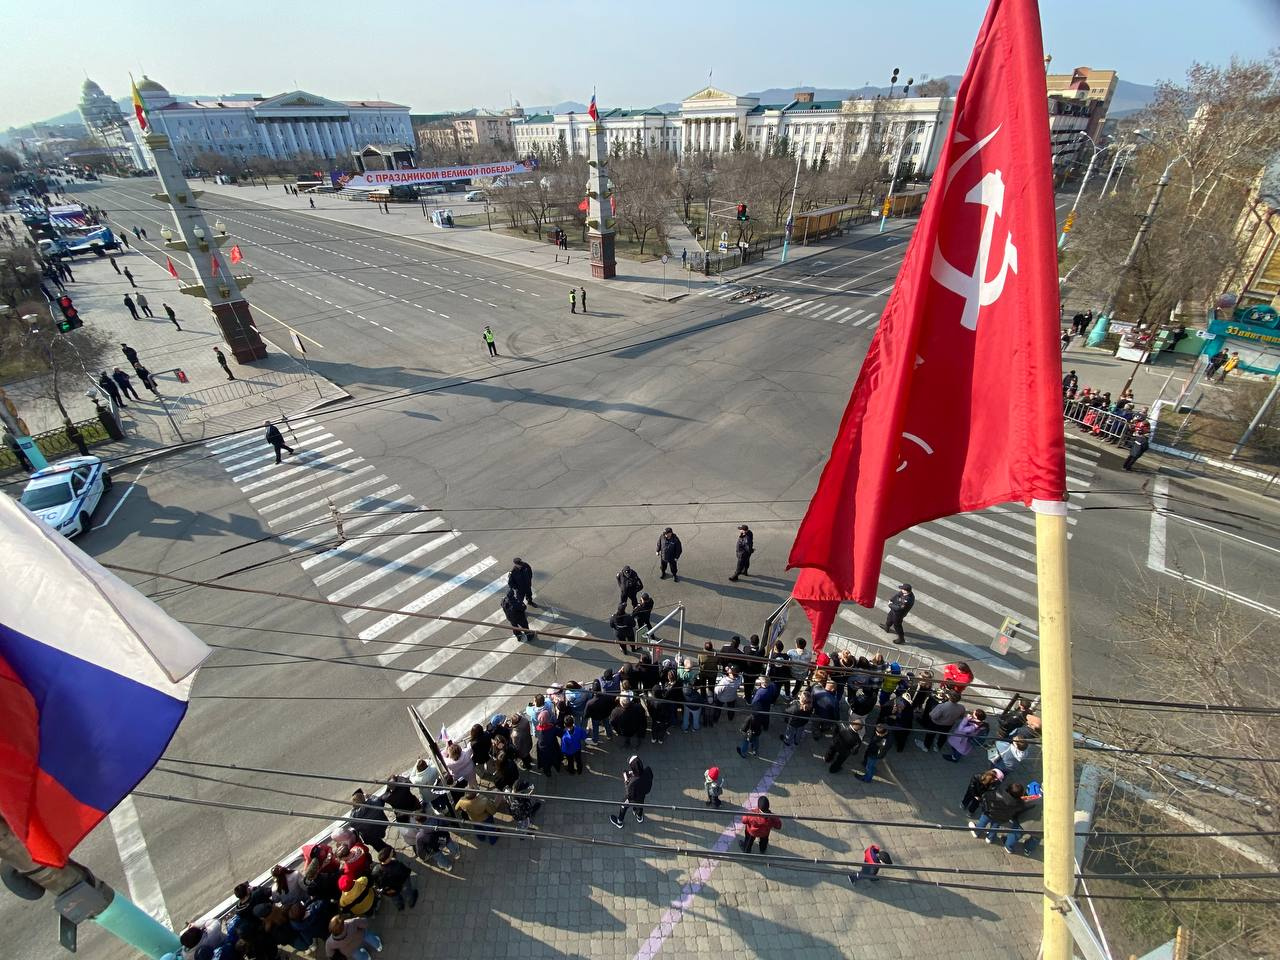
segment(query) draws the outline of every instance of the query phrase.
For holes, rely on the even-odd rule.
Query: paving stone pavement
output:
[[[389,903],[371,925],[385,940],[384,957],[472,960],[586,957],[631,960],[665,957],[872,957],[892,960],[942,948],[949,958],[1035,957],[1039,940],[1038,896],[864,881],[853,887],[844,873],[821,873],[751,862],[702,863],[705,882],[680,911],[671,909],[699,867],[699,858],[605,846],[504,837],[493,847],[463,838],[464,855],[451,874],[415,863],[423,896],[415,909],[398,914]],[[663,745],[647,744],[638,752],[656,774],[644,825],[630,819],[620,832],[606,820],[613,807],[550,801],[535,819],[536,831],[573,834],[592,842],[627,840],[698,851],[710,849],[732,818],[724,813],[663,812],[663,804],[702,805],[702,770],[714,762],[726,777],[725,811],[744,802],[780,749],[777,720],[760,745],[767,758],[743,760],[736,756],[737,725],[728,722],[694,733],[671,732]],[[780,770],[769,794],[775,813],[964,825],[959,799],[979,759],[955,766],[911,747],[885,759],[872,785],[856,780],[852,761],[840,774],[829,774],[819,755],[825,745],[806,738]],[[1040,869],[1040,857],[1012,856],[961,831],[788,822],[772,839],[769,853],[825,860],[857,860],[871,841],[889,850],[899,863],[1029,871]],[[617,802],[629,750],[609,742],[588,749],[585,775],[532,776],[538,790]],[[980,877],[972,882],[1008,888],[1039,889],[1037,878]],[[964,882],[964,878],[930,875],[933,879]]]

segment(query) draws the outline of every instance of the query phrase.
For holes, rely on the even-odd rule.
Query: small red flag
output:
[[[598,112],[595,93],[593,93],[588,110],[588,113],[592,120],[598,122],[599,117]]]
[[[179,277],[178,273],[170,258],[166,258],[166,265],[168,273],[177,280]]]
[[[578,209],[583,212],[587,212],[589,208],[589,198],[584,198],[578,206]]]
[[[230,262],[233,264],[237,264],[243,260],[243,256],[241,250],[238,245],[233,245],[230,249],[229,253],[230,255]]]
[[[215,254],[211,256],[211,264],[212,270],[216,277],[221,271],[221,265],[219,260]]]
[[[923,212],[850,399],[828,461],[790,554],[788,566],[802,568],[792,594],[813,621],[815,650],[821,648],[841,600],[874,606],[886,540],[912,525],[1008,501],[1063,500],[1065,493],[1065,454],[1061,415],[1057,261],[1040,24],[1035,0],[992,0],[958,91],[952,119]]]

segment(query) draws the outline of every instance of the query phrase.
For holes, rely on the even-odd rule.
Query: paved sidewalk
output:
[[[141,400],[126,399],[120,413],[126,440],[94,449],[114,455],[154,451],[173,443],[204,439],[347,398],[346,392],[328,381],[310,375],[297,361],[268,340],[268,357],[244,367],[234,361],[205,302],[177,293],[175,282],[164,269],[139,252],[140,241],[132,241],[134,248],[117,254],[117,264],[133,273],[137,289],[113,270],[107,258],[81,257],[71,263],[76,282],[66,284],[87,328],[102,332],[112,344],[127,343],[138,352],[140,362],[154,375],[165,402],[158,401],[141,383],[118,346],[108,351],[97,369],[77,372],[62,382],[62,400],[75,421],[94,417],[96,408],[85,392],[95,388],[98,372],[118,367],[130,376]],[[47,378],[9,383],[5,389],[34,433],[61,428],[62,416],[47,389]],[[125,294],[145,293],[155,318],[132,319],[122,301]],[[213,347],[221,347],[237,379],[233,384],[219,367]],[[161,305],[166,302],[174,308],[181,331],[169,322]],[[183,370],[189,382],[180,383],[175,369]]]

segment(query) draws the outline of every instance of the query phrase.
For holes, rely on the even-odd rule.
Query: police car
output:
[[[100,458],[93,456],[82,456],[65,459],[32,474],[20,498],[20,503],[36,516],[67,537],[73,537],[89,529],[89,519],[105,494],[112,487],[112,479]]]

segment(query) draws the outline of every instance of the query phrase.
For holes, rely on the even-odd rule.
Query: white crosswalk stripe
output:
[[[340,614],[359,640],[371,646],[378,664],[395,670],[400,690],[422,689],[424,716],[453,720],[464,711],[483,717],[501,709],[507,698],[554,667],[546,657],[510,656],[525,645],[510,637],[500,601],[507,588],[507,572],[498,575],[499,563],[436,512],[421,510],[400,487],[311,418],[280,428],[297,452],[279,465],[258,430],[211,441],[205,448],[247,498],[267,528],[285,529],[275,538],[329,601],[349,607]],[[562,613],[540,608],[529,619],[531,631],[551,629],[587,635]],[[511,678],[496,690],[485,683],[474,696],[455,703],[453,697],[491,675]],[[438,684],[431,676],[456,659],[461,666],[447,670],[460,676]],[[331,515],[331,502],[343,516],[343,540]],[[568,651],[575,642],[561,640],[551,649]],[[715,291],[730,297],[733,287]]]
[[[1037,668],[1034,643],[1037,626],[1034,514],[1021,505],[1005,504],[974,513],[959,514],[914,527],[888,542],[879,583],[886,599],[903,582],[911,583],[918,600],[904,622],[907,644],[895,646],[883,631],[884,606],[870,611],[847,604],[841,607],[837,630],[853,628],[848,636],[859,649],[907,657],[909,662],[937,664],[959,658],[968,661],[979,676],[987,674],[997,683],[1034,684],[1028,675]],[[1095,451],[1067,440],[1074,514],[1086,497],[1096,469]],[[999,641],[999,632],[1006,617],[1020,622],[1019,635]],[[1078,515],[1067,518],[1074,525]]]

